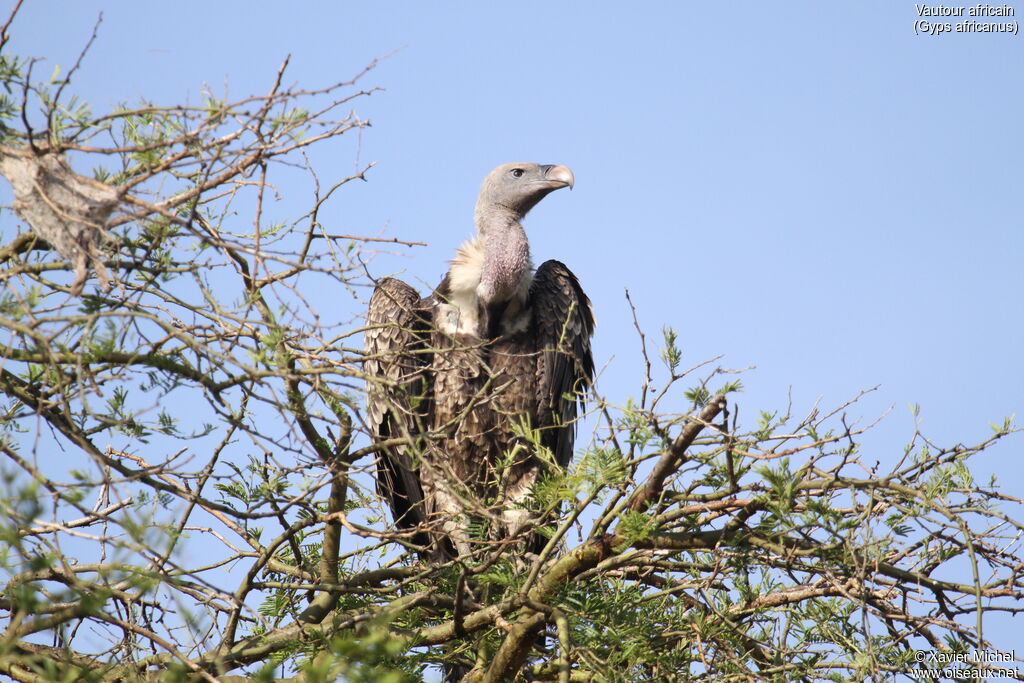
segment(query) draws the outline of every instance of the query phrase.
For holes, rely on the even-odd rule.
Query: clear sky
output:
[[[348,175],[358,163],[377,162],[366,183],[348,185],[321,216],[331,231],[425,241],[430,246],[375,260],[376,275],[399,271],[423,289],[439,280],[455,247],[472,233],[472,207],[481,178],[500,162],[519,160],[569,165],[577,177],[576,189],[550,195],[525,222],[537,262],[556,257],[575,271],[593,301],[599,323],[595,345],[602,393],[618,403],[638,391],[642,369],[624,290],[629,289],[647,333],[656,340],[663,323],[678,328],[686,366],[722,354],[728,368],[757,367],[742,375],[741,418],[785,406],[790,388],[798,414],[819,398],[829,407],[880,384],[850,415],[869,422],[893,405],[894,410],[865,442],[876,450],[865,459],[891,461],[914,430],[908,404],[921,404],[923,430],[941,445],[982,440],[1005,415],[1024,415],[1024,323],[1021,315],[1024,244],[1024,37],[986,34],[915,36],[916,3],[902,0],[613,3],[267,2],[202,2],[148,3],[28,0],[13,28],[12,51],[68,67],[84,45],[101,10],[104,22],[74,86],[98,110],[143,97],[164,104],[199,100],[204,84],[236,97],[267,90],[285,55],[292,55],[289,81],[313,88],[349,78],[375,58],[389,55],[362,83],[386,89],[353,105],[374,123],[335,158],[314,158],[323,180]],[[1011,493],[1021,494],[1020,439],[978,463],[999,473]],[[308,206],[309,186],[282,188],[282,212]]]
[[[1024,165],[1024,37],[986,34],[915,36],[916,4],[902,1],[782,2],[545,3],[360,3],[178,2],[174,4],[30,0],[14,24],[11,51],[69,67],[103,11],[99,37],[75,81],[77,91],[101,111],[122,101],[197,102],[205,86],[238,97],[266,90],[283,58],[292,54],[291,81],[313,87],[347,79],[375,58],[389,55],[362,83],[386,88],[354,106],[374,124],[342,156],[314,159],[324,180],[351,172],[358,162],[377,162],[366,184],[350,185],[322,217],[333,231],[425,241],[430,246],[374,262],[380,273],[405,270],[407,280],[435,284],[455,247],[472,232],[472,209],[479,182],[489,169],[509,159],[567,164],[576,172],[577,189],[548,197],[526,220],[536,261],[558,257],[577,273],[594,303],[599,323],[595,346],[599,365],[614,358],[601,377],[601,391],[618,402],[637,390],[640,365],[624,292],[629,287],[647,332],[656,338],[663,323],[678,328],[686,364],[724,354],[729,368],[757,367],[744,375],[741,415],[784,406],[790,386],[798,413],[820,396],[827,407],[878,384],[881,388],[852,413],[868,419],[896,406],[869,443],[896,448],[913,430],[908,403],[921,403],[924,430],[942,443],[983,439],[989,421],[1024,412],[1024,325],[1021,321]]]

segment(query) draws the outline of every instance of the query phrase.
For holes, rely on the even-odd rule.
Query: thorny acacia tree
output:
[[[360,332],[373,239],[332,234],[317,218],[325,201],[357,175],[321,185],[304,152],[366,125],[347,107],[371,93],[352,80],[315,91],[287,87],[283,67],[267,94],[230,102],[209,97],[199,105],[164,107],[146,104],[97,115],[69,94],[70,77],[34,81],[35,61],[2,56],[4,95],[0,97],[1,167],[14,188],[16,213],[3,209],[0,479],[0,671],[17,680],[222,680],[243,674],[265,680],[298,672],[308,680],[418,681],[431,663],[476,661],[469,680],[634,681],[715,680],[885,680],[913,668],[913,651],[1008,647],[984,629],[991,612],[1014,613],[1023,594],[1019,499],[970,477],[968,460],[1014,430],[1008,422],[977,446],[936,447],[919,434],[886,473],[866,465],[844,411],[762,413],[754,426],[740,426],[725,397],[738,387],[713,370],[702,381],[682,370],[673,332],[666,330],[657,390],[650,361],[638,399],[619,406],[594,396],[589,421],[596,425],[569,472],[549,477],[536,493],[537,506],[561,506],[561,521],[542,555],[524,562],[507,546],[445,568],[424,567],[390,526],[368,476],[376,453],[363,432]],[[312,189],[309,209],[285,221],[268,216],[276,177],[304,172]],[[330,314],[318,309],[314,291],[331,291]],[[87,179],[71,169],[94,168]]]

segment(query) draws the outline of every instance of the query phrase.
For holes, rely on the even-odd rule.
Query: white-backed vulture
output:
[[[377,466],[377,490],[389,503],[398,528],[418,530],[412,538],[434,561],[471,553],[468,520],[489,520],[489,540],[509,538],[537,521],[526,508],[532,487],[547,467],[566,468],[572,458],[577,414],[594,373],[590,342],[595,324],[589,302],[572,272],[562,263],[550,259],[534,271],[522,219],[548,192],[573,185],[573,173],[565,166],[507,163],[490,172],[483,183],[474,214],[477,235],[459,248],[443,281],[431,295],[422,298],[414,288],[395,278],[382,279],[371,296],[365,340],[369,427],[381,449]],[[534,429],[535,440],[523,435]]]

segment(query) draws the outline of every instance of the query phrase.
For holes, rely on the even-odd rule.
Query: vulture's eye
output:
[[[511,171],[512,176],[516,178],[522,177],[524,173],[524,170],[520,168],[516,168]]]

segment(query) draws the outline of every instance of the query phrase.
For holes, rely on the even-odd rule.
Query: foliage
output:
[[[729,420],[738,383],[719,369],[683,368],[677,333],[664,329],[661,372],[643,351],[647,372],[637,398],[614,403],[592,396],[588,438],[568,472],[550,472],[534,492],[536,508],[561,511],[541,555],[524,557],[513,543],[437,568],[419,563],[406,535],[394,531],[370,480],[375,450],[362,430],[361,314],[374,238],[332,235],[320,221],[320,210],[338,189],[364,172],[322,188],[305,151],[341,143],[344,134],[367,123],[352,113],[336,114],[372,92],[351,81],[316,90],[286,89],[283,67],[267,94],[230,102],[211,95],[198,107],[140,104],[99,115],[68,93],[69,75],[34,81],[34,61],[0,58],[2,144],[35,155],[60,154],[118,192],[119,204],[104,225],[99,257],[112,278],[74,295],[73,265],[26,224],[6,231],[1,251],[0,571],[0,671],[19,681],[233,680],[231,674],[262,680],[295,675],[307,680],[413,681],[434,675],[443,663],[475,664],[469,680],[645,681],[885,679],[915,670],[914,650],[964,652],[1011,646],[984,628],[986,614],[1017,611],[1022,596],[1020,499],[971,475],[971,459],[1016,430],[1007,420],[982,444],[942,447],[917,434],[891,468],[881,473],[860,450],[861,429],[846,425],[847,404],[829,412],[763,412],[752,426]],[[308,180],[312,205],[292,216],[278,216],[268,200],[279,181]]]

